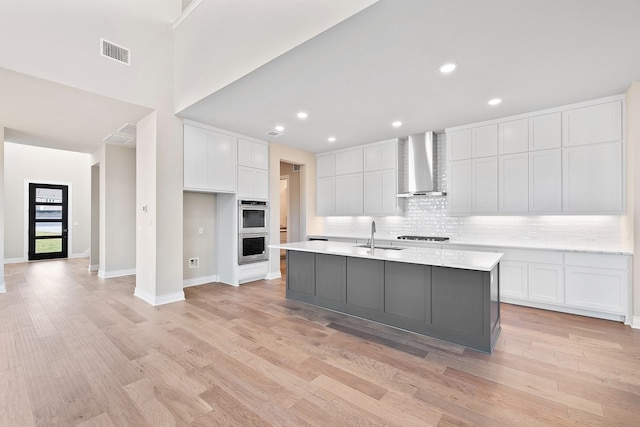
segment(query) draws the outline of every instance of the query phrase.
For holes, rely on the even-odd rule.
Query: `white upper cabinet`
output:
[[[318,155],[316,158],[316,174],[318,178],[324,177],[335,176],[335,154],[328,154],[326,155]]]
[[[578,146],[564,149],[562,157],[563,189],[563,210],[567,212],[584,213],[610,213],[623,212],[623,176],[622,150],[621,141]]]
[[[523,119],[501,123],[498,125],[499,135],[499,154],[508,154],[528,152],[529,148],[529,119]]]
[[[268,145],[262,142],[252,141],[241,138],[238,139],[238,163],[240,166],[244,166],[267,170],[268,168]]]
[[[472,160],[472,180],[473,184],[472,197],[472,212],[498,212],[498,162],[496,157],[487,157]]]
[[[268,200],[268,174],[266,170],[262,169],[239,166],[238,169],[238,188],[237,192],[238,198],[247,199]]]
[[[373,144],[364,148],[364,172],[377,171],[377,170],[392,169],[397,167],[397,140],[389,140],[379,143]]]
[[[347,215],[354,216],[363,214],[364,191],[363,184],[363,175],[361,174],[339,175],[335,177],[335,215]]]
[[[562,115],[562,128],[563,132],[562,136],[563,146],[568,147],[579,145],[617,141],[622,139],[622,101],[615,101],[596,105],[564,111]]]
[[[529,150],[532,151],[559,148],[561,147],[562,139],[562,122],[561,113],[558,112],[534,117],[529,119]]]
[[[472,175],[471,160],[459,160],[461,161],[450,162],[448,169],[448,208],[450,213],[468,213],[472,212]]]
[[[236,138],[193,125],[184,124],[184,188],[188,190],[214,192],[236,192],[237,146]]]
[[[562,210],[562,162],[560,149],[538,151],[529,153],[529,211],[533,213],[560,213]]]
[[[357,173],[361,173],[363,170],[363,149],[361,148],[337,152],[335,155],[335,174],[340,175]]]
[[[471,129],[464,130],[447,133],[448,160],[453,161],[469,159],[472,157],[472,134]]]
[[[529,184],[529,174],[528,170],[529,164],[529,153],[518,153],[499,157],[499,211],[505,213],[521,213],[528,212],[529,208],[529,200],[528,196]]]
[[[335,215],[336,211],[335,209],[336,203],[335,180],[335,176],[331,176],[327,177],[319,177],[316,182],[316,212],[318,216],[330,216]]]
[[[387,169],[387,170],[367,172],[364,173],[364,214],[373,216],[394,215],[398,215],[397,190],[397,174],[395,169]]]
[[[493,156],[498,155],[498,125],[492,125],[477,127],[472,129],[472,157],[475,158]]]

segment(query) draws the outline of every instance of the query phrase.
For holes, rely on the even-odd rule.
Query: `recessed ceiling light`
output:
[[[452,72],[457,68],[457,64],[453,63],[446,63],[442,65],[441,65],[439,69],[440,72],[444,74],[447,74]]]
[[[493,106],[499,105],[502,101],[502,99],[498,98],[493,98],[488,101],[488,105]]]
[[[336,138],[334,137],[329,137],[328,140],[328,142],[332,143],[336,141]]]
[[[303,111],[297,113],[297,117],[301,119],[306,119],[308,117],[308,113],[307,113]]]
[[[402,126],[402,122],[400,121],[394,121],[392,124],[392,126],[396,128]]]
[[[279,131],[280,132],[284,131],[285,127],[284,129],[284,126],[278,125],[276,127],[275,125],[275,130]]]

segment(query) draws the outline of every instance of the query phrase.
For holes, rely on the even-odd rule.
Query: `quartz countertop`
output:
[[[423,246],[428,247],[441,246],[445,249],[447,245],[468,246],[472,252],[474,247],[489,247],[499,249],[522,249],[574,252],[606,254],[633,255],[633,251],[623,247],[600,247],[596,244],[590,246],[583,244],[578,245],[574,244],[564,244],[523,241],[503,242],[485,242],[453,239],[445,242],[412,241],[398,240],[397,236],[383,235],[376,233],[376,241],[382,243],[392,242],[398,245],[406,244],[408,241],[411,246]],[[307,236],[311,238],[344,239],[354,239],[360,241],[366,241],[370,236],[358,235],[346,235],[318,234]]]
[[[357,247],[354,243],[329,241],[308,241],[292,243],[270,245],[269,248],[308,252],[344,256],[426,265],[482,271],[491,271],[498,263],[502,257],[503,253],[469,251],[414,247],[403,246],[402,241],[395,241],[392,246],[405,247],[401,250],[392,250],[376,249],[372,251],[368,248]]]

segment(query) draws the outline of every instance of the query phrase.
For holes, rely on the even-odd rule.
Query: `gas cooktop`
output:
[[[428,241],[435,242],[444,242],[449,240],[449,238],[447,237],[422,236],[409,235],[406,235],[404,236],[398,236],[397,239],[404,240]]]

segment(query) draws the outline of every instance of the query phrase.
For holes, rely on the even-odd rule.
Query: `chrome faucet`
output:
[[[370,245],[370,249],[373,251],[375,248],[374,234],[376,231],[375,221],[372,221],[371,226],[371,232]]]

